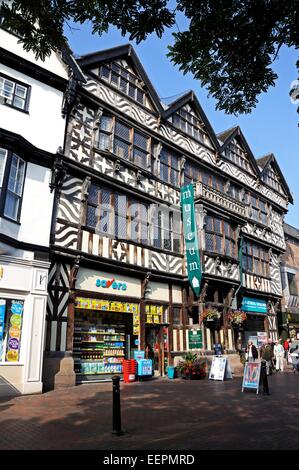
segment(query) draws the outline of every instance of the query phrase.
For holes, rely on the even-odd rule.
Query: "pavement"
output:
[[[112,383],[86,384],[62,390],[56,390],[40,395],[23,396],[0,400],[0,450],[15,450],[75,450],[137,450],[141,449],[154,450],[269,449],[287,450],[299,448],[298,424],[299,420],[299,373],[276,373],[269,377],[270,396],[257,395],[252,392],[241,392],[242,379],[238,377],[224,382],[215,382],[207,379],[196,381],[162,378],[127,384],[121,382],[122,426],[125,433],[121,436],[112,435]]]

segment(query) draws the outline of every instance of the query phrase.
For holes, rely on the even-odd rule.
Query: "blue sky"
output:
[[[190,89],[194,90],[202,106],[216,133],[220,132],[237,124],[240,126],[256,158],[264,155],[270,152],[274,153],[287,181],[294,198],[294,205],[289,205],[289,212],[286,217],[286,222],[299,228],[299,186],[297,181],[299,176],[299,131],[298,127],[299,115],[296,111],[297,106],[292,104],[288,95],[291,83],[298,75],[295,64],[298,57],[298,52],[283,47],[273,67],[279,76],[275,86],[266,93],[260,95],[258,104],[251,114],[238,116],[228,115],[221,111],[216,111],[214,99],[208,98],[208,94],[198,81],[194,80],[191,74],[183,75],[170,61],[166,56],[167,52],[167,45],[173,43],[172,31],[178,31],[176,26],[172,30],[167,30],[161,40],[153,34],[145,41],[137,46],[133,41],[132,43],[154,87],[161,98],[174,96]],[[69,40],[70,46],[75,54],[81,55],[127,43],[129,42],[127,37],[123,38],[115,28],[110,28],[109,32],[101,36],[91,34],[90,24],[76,25],[72,31],[67,26],[65,32]],[[178,19],[179,27],[182,31],[186,23],[184,17]]]

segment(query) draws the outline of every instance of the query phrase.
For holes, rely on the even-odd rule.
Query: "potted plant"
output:
[[[217,310],[213,308],[206,308],[202,313],[200,319],[200,323],[203,323],[209,328],[217,327],[216,326],[219,322],[221,317],[221,313]]]
[[[243,327],[245,320],[246,322],[247,317],[246,313],[240,310],[234,310],[236,311],[231,311],[228,315],[228,319],[232,326],[232,327],[241,329]]]
[[[180,361],[177,367],[178,372],[179,371],[182,378],[191,380],[202,379],[206,377],[206,370],[205,363],[201,363],[197,355],[189,352],[183,357],[183,361]]]

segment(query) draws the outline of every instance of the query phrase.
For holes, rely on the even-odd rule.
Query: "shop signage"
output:
[[[256,390],[257,395],[259,390],[260,375],[261,367],[260,363],[252,362],[248,362],[245,364],[244,373],[242,387],[242,393],[244,389],[249,389]]]
[[[190,349],[202,349],[203,347],[202,336],[202,332],[203,331],[199,330],[192,329],[188,331],[189,350]]]
[[[249,312],[254,312],[263,314],[267,314],[268,310],[267,309],[267,304],[265,300],[261,300],[247,297],[244,297],[242,301],[242,310]]]
[[[260,347],[264,344],[267,343],[268,337],[266,332],[257,332],[257,341],[258,347]]]
[[[232,375],[229,362],[228,361],[226,357],[222,357],[216,356],[217,357],[213,357],[212,363],[209,375],[209,379],[223,381],[225,377],[225,379],[232,379]]]
[[[96,281],[96,285],[97,287],[108,288],[112,287],[112,289],[117,290],[123,290],[123,291],[127,290],[127,283],[123,282],[118,282],[113,278],[109,280],[107,279],[97,279]]]
[[[145,309],[146,317],[146,323],[150,323],[161,324],[163,323],[163,306],[153,305],[146,305]]]
[[[139,304],[133,303],[128,303],[116,301],[111,301],[95,299],[77,297],[75,300],[75,307],[79,309],[97,310],[102,311],[120,312],[127,313],[133,313],[139,314]]]
[[[194,189],[193,184],[191,184],[182,187],[180,192],[181,206],[183,225],[184,237],[186,248],[187,269],[189,282],[195,294],[199,296],[200,291],[202,274],[199,249],[197,233],[197,229],[195,213],[194,198]]]

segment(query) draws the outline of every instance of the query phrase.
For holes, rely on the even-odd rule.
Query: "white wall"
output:
[[[1,47],[47,70],[63,78],[68,79],[67,67],[66,66],[59,55],[59,54],[54,53],[49,57],[46,58],[44,62],[41,60],[36,60],[33,52],[28,52],[24,50],[22,44],[18,44],[18,38],[15,36],[0,28],[0,47]]]
[[[31,92],[29,104],[29,114],[23,112],[0,103],[0,127],[20,135],[38,148],[54,153],[56,152],[59,146],[63,146],[65,122],[61,115],[61,109],[63,97],[63,93],[57,90],[13,69],[0,64],[0,71],[11,77],[19,80],[31,86]]]
[[[49,241],[53,203],[53,193],[50,193],[49,185],[50,173],[50,169],[45,168],[28,162],[27,167],[22,206],[20,224],[21,222],[18,240],[25,242],[45,246],[49,246]]]
[[[0,232],[19,241],[49,247],[49,242],[54,195],[50,191],[49,187],[50,169],[36,165],[37,164],[27,163],[26,177],[25,181],[21,212],[20,224],[15,223],[0,217]],[[4,247],[0,247],[0,251],[4,254],[13,255],[10,251],[6,251]],[[19,253],[19,257],[29,258],[31,254]],[[18,254],[14,253],[15,257]]]

